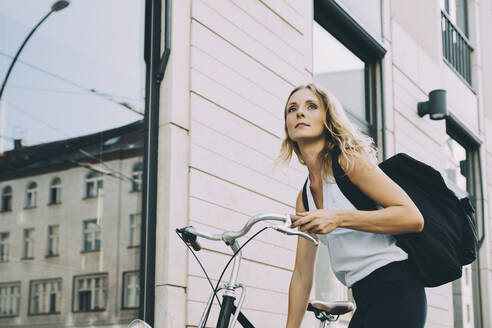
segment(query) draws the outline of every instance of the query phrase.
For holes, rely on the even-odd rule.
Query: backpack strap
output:
[[[335,147],[335,148],[332,154],[332,169],[334,177],[339,188],[347,199],[354,205],[354,207],[360,210],[376,210],[377,208],[373,200],[366,195],[355,185],[351,182],[348,176],[340,165],[338,161],[339,156],[341,152],[339,147]]]
[[[306,211],[309,211],[309,206],[307,196],[307,185],[308,179],[306,179],[306,180],[303,187],[302,194],[302,199],[304,207]]]

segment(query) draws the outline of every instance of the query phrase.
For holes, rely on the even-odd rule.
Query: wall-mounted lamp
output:
[[[443,119],[448,115],[447,111],[446,90],[441,89],[437,89],[429,92],[429,100],[426,102],[418,102],[418,114],[421,118],[428,113],[432,120],[439,120]]]

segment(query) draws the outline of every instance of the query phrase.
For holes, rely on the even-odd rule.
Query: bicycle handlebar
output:
[[[183,235],[185,242],[190,243],[196,251],[201,250],[200,246],[196,241],[197,236],[211,240],[215,240],[217,241],[222,240],[228,245],[233,245],[236,239],[241,237],[248,233],[254,224],[264,221],[279,221],[284,222],[284,225],[273,225],[269,227],[286,235],[296,235],[305,238],[318,247],[318,242],[308,234],[289,228],[292,223],[290,214],[282,214],[266,213],[264,214],[259,214],[249,219],[243,227],[243,228],[238,231],[225,231],[220,234],[211,234],[201,230],[199,230],[192,226],[185,227],[176,230]]]

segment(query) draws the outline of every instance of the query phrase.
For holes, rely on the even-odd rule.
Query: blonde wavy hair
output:
[[[377,151],[372,138],[361,133],[359,129],[349,121],[339,101],[329,92],[323,90],[312,83],[305,85],[301,85],[292,90],[287,99],[284,111],[284,122],[285,138],[282,143],[279,158],[279,162],[289,163],[292,157],[293,151],[297,156],[299,161],[302,165],[306,165],[301,152],[297,143],[289,138],[286,122],[287,109],[291,96],[297,91],[303,89],[310,89],[320,102],[326,114],[324,122],[326,143],[319,155],[321,159],[322,167],[322,178],[326,181],[330,175],[332,154],[336,146],[339,147],[341,156],[345,159],[348,165],[346,173],[350,173],[354,166],[354,162],[359,158],[363,158],[367,159],[373,163],[377,164]]]

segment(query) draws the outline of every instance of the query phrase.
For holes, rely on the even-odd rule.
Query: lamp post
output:
[[[1,87],[0,92],[0,100],[1,100],[6,84],[13,67],[15,64],[21,52],[28,41],[33,34],[42,23],[53,13],[61,10],[67,7],[71,3],[67,0],[59,0],[52,5],[50,10],[39,22],[31,31],[25,39],[16,54],[8,70]]]

